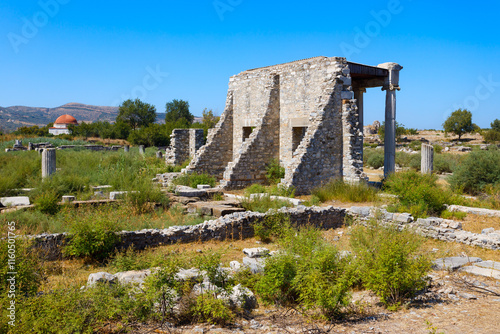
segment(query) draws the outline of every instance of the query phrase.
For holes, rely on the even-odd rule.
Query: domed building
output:
[[[66,114],[59,117],[56,120],[53,127],[49,128],[49,133],[55,135],[66,134],[70,134],[70,132],[67,126],[71,124],[75,125],[79,125],[76,119],[72,116]]]

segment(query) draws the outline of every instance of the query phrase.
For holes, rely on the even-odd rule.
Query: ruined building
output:
[[[295,187],[298,193],[306,193],[333,178],[342,178],[348,182],[357,182],[366,178],[363,172],[363,94],[367,88],[380,87],[386,91],[385,131],[385,174],[393,172],[395,167],[395,130],[396,92],[399,88],[399,71],[403,68],[395,63],[387,63],[376,66],[370,66],[349,62],[339,57],[317,57],[288,63],[245,71],[230,78],[225,109],[216,127],[210,132],[206,144],[199,149],[186,170],[188,172],[208,173],[217,177],[225,189],[240,188],[265,180],[266,166],[272,159],[278,159],[286,171],[282,184]]]

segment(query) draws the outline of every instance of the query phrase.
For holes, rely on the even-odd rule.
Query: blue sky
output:
[[[467,108],[473,112],[473,122],[484,128],[500,115],[500,37],[498,25],[499,1],[446,1],[442,2],[409,0],[357,1],[352,3],[337,1],[284,1],[274,2],[253,0],[153,1],[84,1],[78,0],[4,1],[0,1],[0,106],[24,105],[42,107],[56,107],[71,101],[96,105],[117,105],[126,99],[137,97],[156,106],[158,112],[164,112],[166,102],[176,99],[188,100],[193,114],[200,115],[204,108],[213,109],[216,114],[221,114],[224,107],[229,77],[248,69],[317,56],[344,56],[350,61],[373,65],[391,61],[402,65],[400,84],[402,89],[397,95],[397,121],[413,128],[439,129],[445,118],[456,108]],[[384,118],[385,93],[378,88],[368,89],[365,99],[365,124]]]

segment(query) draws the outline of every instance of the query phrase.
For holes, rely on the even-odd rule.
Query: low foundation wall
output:
[[[125,249],[132,246],[136,249],[141,250],[150,247],[155,247],[163,245],[201,241],[250,238],[254,236],[253,224],[267,215],[255,212],[241,212],[232,214],[213,220],[205,221],[204,223],[192,226],[176,226],[165,229],[150,229],[138,231],[126,231],[118,232],[121,241],[116,247],[120,249]],[[299,206],[294,208],[282,208],[277,212],[287,215],[293,225],[302,226],[308,225],[325,229],[342,227],[347,210],[333,207],[311,207]],[[60,234],[43,234],[29,237],[35,241],[35,247],[41,249],[47,260],[54,260],[60,258],[62,248],[68,236],[65,232]]]

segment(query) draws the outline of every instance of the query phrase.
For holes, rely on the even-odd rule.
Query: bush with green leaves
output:
[[[59,210],[60,208],[58,202],[59,204],[59,198],[57,194],[53,192],[45,192],[47,193],[43,193],[36,198],[34,202],[36,209],[45,214],[51,215],[55,215]]]
[[[267,181],[271,184],[275,184],[280,183],[281,179],[285,177],[285,168],[281,166],[279,160],[277,159],[272,159],[266,166],[266,177]]]
[[[374,188],[363,182],[352,184],[346,183],[339,179],[333,180],[320,187],[313,189],[312,194],[318,198],[322,202],[333,200],[338,200],[346,202],[365,202],[374,201],[376,198],[377,190]]]
[[[411,170],[397,173],[392,173],[387,179],[384,184],[384,189],[389,192],[398,196],[399,202],[394,209],[398,211],[409,212],[415,217],[423,217],[429,215],[439,215],[445,208],[445,204],[449,204],[453,201],[452,194],[448,191],[439,187],[437,183],[437,176],[433,175],[423,175],[415,171]]]
[[[289,216],[284,213],[280,212],[272,212],[274,213],[269,213],[264,217],[253,224],[254,232],[256,237],[265,242],[270,242],[274,238],[281,237],[283,232],[287,230],[290,226],[290,221]]]
[[[271,199],[271,194],[263,194],[263,195],[250,198],[251,197],[245,197],[241,202],[242,207],[249,211],[259,212],[264,213],[271,209],[278,209],[284,207],[290,207],[294,205],[287,200],[277,199]]]
[[[200,295],[196,297],[195,303],[192,305],[190,310],[195,318],[199,322],[207,322],[211,324],[223,326],[231,322],[235,317],[235,315],[224,300],[216,298],[213,294],[207,293]]]
[[[420,247],[423,241],[420,237],[408,230],[398,231],[395,227],[382,225],[372,221],[368,226],[356,226],[352,231],[350,241],[351,247],[356,257],[356,267],[363,286],[371,290],[380,297],[383,303],[392,309],[396,309],[407,299],[412,297],[427,285],[426,277],[431,268],[431,262],[428,256],[420,252]]]
[[[459,191],[461,190],[471,194],[477,194],[484,191],[485,187],[489,185],[495,186],[500,184],[500,149],[492,148],[485,151],[474,151],[468,154],[457,167],[452,176],[450,176],[448,180],[452,188],[453,189]]]
[[[216,179],[212,176],[204,173],[203,174],[193,173],[191,174],[184,174],[175,179],[174,178],[173,184],[177,185],[181,185],[188,186],[193,188],[197,188],[198,185],[209,185],[212,187],[214,187],[216,183]]]
[[[384,154],[382,153],[376,153],[378,154],[373,154],[369,157],[367,159],[367,163],[366,161],[367,166],[377,169],[384,166]]]
[[[318,229],[306,227],[299,230],[291,228],[285,228],[278,242],[280,246],[280,252],[267,260],[264,272],[254,286],[257,292],[264,302],[280,305],[300,305],[303,309],[314,312],[319,311],[321,316],[329,320],[340,317],[350,300],[349,290],[353,282],[353,270],[350,265],[351,258],[341,257],[336,248],[322,238],[321,233]]]
[[[114,232],[117,232],[116,223],[104,217],[96,217],[90,216],[89,219],[81,219],[83,220],[73,222],[70,226],[70,230],[71,234],[68,237],[69,240],[63,249],[63,253],[67,256],[76,257],[82,257],[91,260],[96,260],[101,261],[109,257],[113,252],[119,240],[119,236]],[[92,218],[97,218],[97,220],[93,220]]]

